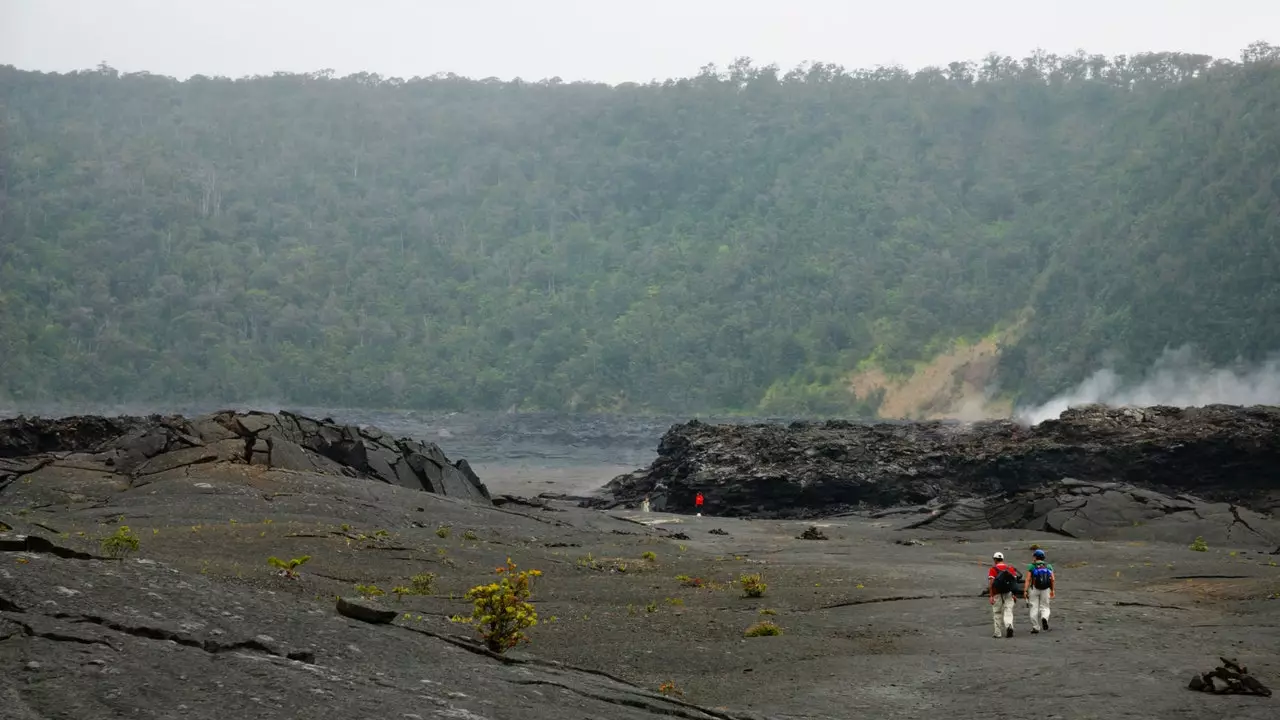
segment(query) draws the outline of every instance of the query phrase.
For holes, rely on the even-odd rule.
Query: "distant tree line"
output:
[[[860,363],[902,374],[959,339],[975,339],[1021,317],[1026,330],[1003,350],[998,376],[1002,390],[1034,403],[1079,381],[1108,356],[1122,371],[1144,367],[1169,346],[1195,341],[1213,364],[1262,356],[1280,343],[1280,47],[1256,42],[1236,62],[1191,54],[996,56],[910,72],[896,66],[857,71],[819,62],[784,71],[745,59],[689,77],[640,85],[476,80],[447,75],[408,79],[317,72],[234,79],[197,76],[186,81],[106,67],[61,75],[0,68],[0,399],[111,401],[266,399],[330,406],[871,414],[878,398],[851,395],[847,377]]]

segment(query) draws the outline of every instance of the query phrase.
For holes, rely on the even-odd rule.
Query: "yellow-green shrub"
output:
[[[537,625],[537,615],[534,606],[527,601],[531,594],[530,585],[531,579],[542,574],[540,570],[533,569],[517,572],[517,566],[508,557],[506,566],[494,570],[500,577],[499,582],[473,587],[466,593],[465,598],[473,602],[474,608],[469,623],[474,625],[490,650],[501,653],[521,643],[530,641],[524,630]]]

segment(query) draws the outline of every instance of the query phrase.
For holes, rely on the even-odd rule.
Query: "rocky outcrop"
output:
[[[945,532],[962,532],[1001,529],[1021,529],[1047,532],[1077,539],[1144,539],[1182,543],[1199,536],[1211,545],[1266,545],[1280,539],[1275,520],[1230,503],[1209,503],[1189,495],[1172,496],[1122,483],[1098,483],[1064,479],[1015,494],[963,499],[875,513],[873,517],[904,517],[908,522],[899,529],[922,529]]]
[[[1010,420],[966,424],[942,422],[861,424],[843,421],[793,423],[789,425],[709,425],[696,421],[672,427],[662,438],[656,460],[645,469],[615,478],[586,506],[605,507],[636,503],[648,493],[656,510],[689,512],[696,492],[705,493],[704,514],[764,517],[815,517],[866,508],[887,507],[997,495],[1011,496],[1067,477],[1089,482],[1122,482],[1175,496],[1187,492],[1211,501],[1241,504],[1266,513],[1280,507],[1280,408],[1259,406],[1248,408],[1218,405],[1199,408],[1150,407],[1118,409],[1096,406],[1069,409],[1058,418],[1028,428]]]
[[[368,479],[489,504],[489,492],[464,459],[452,464],[437,445],[404,438],[397,439],[374,427],[354,427],[286,412],[274,413],[225,411],[189,419],[179,416],[141,418],[135,417],[106,418],[89,416],[56,419],[20,418],[0,421],[0,490],[11,481],[53,462],[123,475],[134,481],[188,466],[217,462],[251,464],[280,469]]]

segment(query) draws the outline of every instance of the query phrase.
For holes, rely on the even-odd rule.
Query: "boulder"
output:
[[[191,419],[175,416],[105,418],[89,416],[52,420],[22,417],[0,421],[0,487],[53,461],[115,472],[136,480],[203,463],[225,462],[250,464],[291,471],[364,478],[491,505],[489,492],[464,459],[453,465],[438,446],[406,438],[395,439],[378,428],[339,425],[329,420],[318,420],[287,412],[274,413],[224,411]]]

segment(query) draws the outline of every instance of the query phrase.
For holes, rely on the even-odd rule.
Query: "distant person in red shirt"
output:
[[[1013,611],[1016,600],[1015,593],[1018,581],[1016,568],[1005,563],[1003,553],[997,551],[993,556],[992,566],[988,571],[989,600],[992,609],[993,637],[1013,637]]]
[[[697,516],[701,516],[701,512],[704,502],[704,497],[702,492],[697,492],[695,499],[695,504],[697,512]]]

